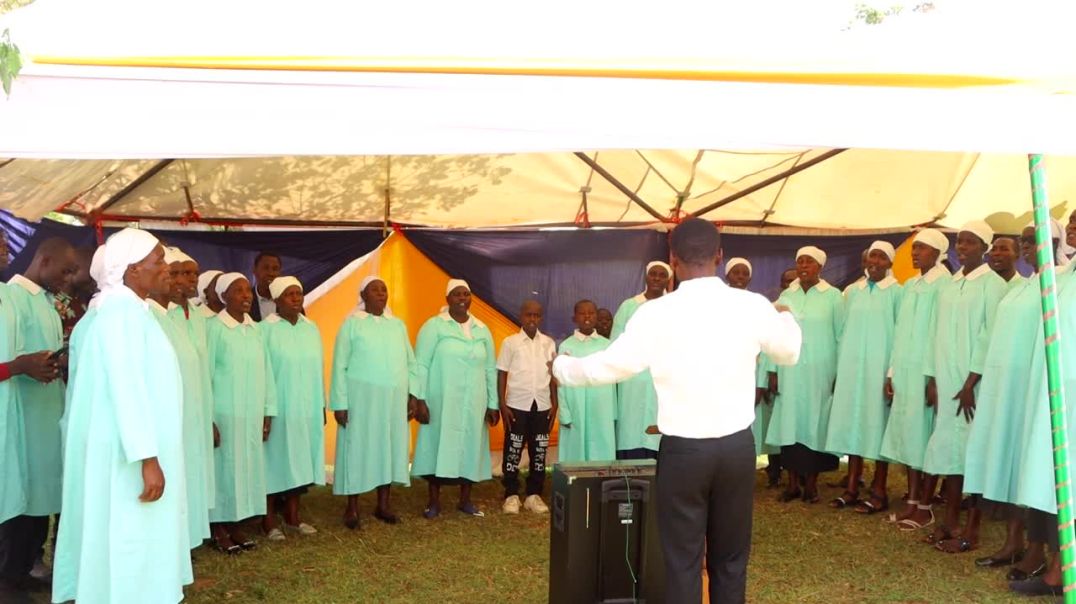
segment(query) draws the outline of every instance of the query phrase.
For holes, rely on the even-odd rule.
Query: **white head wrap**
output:
[[[222,271],[213,269],[201,273],[198,278],[197,283],[197,294],[199,299],[204,303],[206,303],[205,296],[205,291],[214,278],[224,273]]]
[[[994,231],[985,221],[979,220],[974,220],[967,223],[960,228],[959,232],[969,232],[975,235],[983,241],[988,247],[991,245],[994,235]]]
[[[169,263],[180,262],[192,262],[196,263],[198,262],[177,247],[171,247],[166,249],[166,254],[170,253]]]
[[[281,276],[276,278],[270,283],[269,288],[271,299],[275,301],[291,286],[295,286],[299,287],[300,291],[304,291],[302,285],[298,279],[292,276]]]
[[[939,251],[943,255],[947,253],[950,244],[948,239],[944,234],[937,230],[932,228],[926,228],[919,231],[912,242],[917,242],[922,243]]]
[[[745,266],[750,274],[753,274],[753,268],[750,262],[742,257],[737,257],[733,258],[726,263],[725,270],[725,275],[727,276],[733,267],[740,265]]]
[[[169,265],[176,262],[181,262],[177,253],[179,248],[165,246],[164,249],[165,254],[164,258],[164,262]]]
[[[107,239],[103,260],[103,281],[98,284],[103,293],[123,286],[123,279],[127,269],[130,265],[138,263],[145,259],[159,243],[158,239],[147,231],[130,228],[124,228]]]
[[[361,281],[359,289],[360,295],[360,299],[357,308],[358,311],[366,311],[366,304],[364,300],[362,300],[361,295],[372,282],[379,281],[385,282],[379,275],[371,275],[366,277]],[[391,310],[386,303],[383,313],[386,316],[392,316]]]
[[[91,260],[89,271],[90,276],[99,287],[104,278],[104,262],[105,246],[101,245],[95,250]]]
[[[827,257],[825,252],[819,248],[814,246],[806,246],[799,249],[796,253],[795,260],[803,256],[807,256],[813,259],[822,266],[826,265]]]
[[[879,240],[872,243],[868,250],[868,254],[872,251],[876,250],[883,251],[892,263],[895,257],[895,248],[888,242]]]
[[[669,264],[665,262],[661,261],[653,261],[648,263],[646,267],[645,273],[648,274],[651,268],[657,267],[661,267],[665,269],[669,277],[672,278],[673,272]]]
[[[453,290],[459,287],[463,287],[470,291],[471,290],[467,282],[463,280],[459,279],[450,279],[447,285],[445,295],[449,295]]]
[[[1076,252],[1076,247],[1070,246],[1067,242],[1067,233],[1064,225],[1055,219],[1051,219],[1051,229],[1052,237],[1060,240],[1058,248],[1058,255],[1057,264],[1066,264]]]
[[[218,296],[223,302],[224,295],[228,288],[236,281],[240,279],[246,280],[246,276],[241,273],[235,272],[221,274],[217,280],[215,290]]]

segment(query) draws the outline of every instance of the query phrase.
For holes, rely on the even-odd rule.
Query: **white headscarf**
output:
[[[799,249],[796,253],[795,259],[805,256],[811,257],[813,259],[821,266],[825,266],[827,259],[827,254],[819,248],[814,246],[806,246]]]
[[[648,263],[645,270],[645,274],[648,274],[651,268],[657,267],[661,267],[666,270],[667,274],[671,279],[673,272],[671,266],[665,262],[661,261],[653,261]]]
[[[152,252],[159,243],[158,239],[148,232],[140,229],[124,228],[107,239],[102,256],[100,274],[102,278],[98,283],[100,294],[96,297],[97,307],[109,298],[125,290],[130,291],[123,283],[124,276],[129,266],[141,262]]]
[[[937,230],[932,228],[926,228],[919,231],[914,238],[913,243],[917,242],[922,243],[939,251],[943,255],[947,253],[950,244],[948,239],[944,234]]]
[[[750,262],[742,257],[737,257],[733,258],[726,263],[725,270],[725,275],[727,276],[733,267],[740,265],[745,266],[750,274],[753,274],[753,268]]]
[[[181,262],[177,253],[179,248],[170,247],[166,246],[163,248],[165,253],[164,260],[165,263],[170,265],[176,262]]]
[[[985,221],[979,220],[974,220],[967,223],[960,228],[959,232],[967,231],[975,235],[983,241],[988,248],[991,244],[994,236],[994,230]]]
[[[94,281],[97,286],[98,291],[94,293],[86,308],[91,309],[98,307],[100,301],[100,291],[103,287],[104,275],[104,265],[105,245],[101,245],[95,251],[92,257],[89,272],[90,276]]]
[[[452,291],[458,287],[463,287],[470,291],[471,289],[466,281],[459,279],[450,279],[447,285],[445,295],[449,295]]]
[[[241,273],[233,272],[222,274],[217,280],[215,290],[219,298],[223,301],[224,295],[228,288],[236,281],[240,279],[246,280],[246,276]]]
[[[356,311],[366,312],[366,304],[361,295],[372,282],[379,281],[385,282],[379,275],[369,275],[361,281],[359,289],[360,296]],[[389,307],[386,303],[383,313],[384,316],[389,317],[393,316]]]
[[[895,259],[895,248],[888,242],[879,240],[872,243],[868,250],[868,254],[872,251],[876,250],[881,251],[888,257],[891,262]]]
[[[176,262],[193,262],[197,264],[197,261],[177,247],[172,247],[165,250],[172,253],[169,262],[170,264]]]
[[[277,277],[270,283],[269,288],[271,299],[275,301],[291,286],[295,286],[299,287],[300,291],[304,291],[302,285],[298,279],[292,276],[280,276],[282,277]]]
[[[198,278],[197,283],[197,297],[203,304],[207,304],[207,301],[205,297],[205,291],[214,278],[224,273],[222,271],[213,269],[201,273]]]

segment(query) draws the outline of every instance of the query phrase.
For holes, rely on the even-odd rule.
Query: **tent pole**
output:
[[[1076,541],[1074,534],[1072,502],[1072,489],[1069,462],[1063,376],[1061,375],[1059,323],[1053,249],[1048,212],[1046,186],[1041,154],[1029,154],[1029,167],[1034,208],[1035,232],[1043,317],[1044,339],[1053,451],[1055,490],[1064,600],[1068,604],[1076,603],[1076,568],[1074,564]]]
[[[147,181],[172,163],[175,159],[165,159],[160,161],[109,198],[106,202],[96,209],[101,212],[107,212],[110,208]]]
[[[390,232],[391,187],[391,156],[387,156],[386,167],[386,182],[384,190],[384,219],[382,227],[382,234],[383,238],[387,238]]]
[[[580,159],[625,195],[658,221],[663,222],[669,222],[668,218],[663,216],[641,198],[633,191],[617,179],[596,162],[584,153],[575,151],[574,155]]]
[[[702,208],[693,213],[688,217],[699,217],[721,207],[769,186],[779,181],[790,177],[817,164],[827,160],[847,150],[843,148],[839,149],[832,149],[802,164],[793,167],[779,174],[764,180],[725,198]]]

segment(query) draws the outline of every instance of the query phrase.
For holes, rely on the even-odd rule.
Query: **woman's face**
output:
[[[739,289],[746,289],[750,283],[751,279],[751,274],[746,265],[738,264],[731,268],[726,276],[729,286]]]
[[[822,266],[812,256],[803,255],[796,259],[796,269],[797,275],[802,283],[812,284],[818,281]]]
[[[976,235],[968,231],[962,231],[958,233],[956,244],[956,250],[959,262],[963,265],[974,264],[978,264],[986,253],[988,248],[986,244]]]
[[[386,284],[380,280],[376,280],[369,283],[361,293],[361,298],[365,304],[366,310],[369,314],[381,315],[387,305],[388,297],[388,292]]]
[[[230,284],[225,292],[223,301],[228,312],[234,314],[248,313],[250,311],[253,297],[251,288],[249,283],[245,278],[241,278]]]
[[[645,284],[648,291],[655,293],[666,291],[670,278],[668,271],[664,267],[658,266],[654,266],[648,270],[645,280]]]
[[[304,299],[304,295],[300,287],[295,285],[291,285],[277,298],[276,302],[278,313],[284,316],[294,316],[301,313]]]
[[[446,298],[446,302],[450,310],[459,313],[467,313],[471,305],[471,294],[470,290],[463,286],[458,286],[450,291]]]
[[[874,282],[878,282],[886,278],[888,272],[892,266],[892,262],[886,253],[878,249],[874,249],[869,252],[867,260],[867,265],[866,269],[869,279]]]

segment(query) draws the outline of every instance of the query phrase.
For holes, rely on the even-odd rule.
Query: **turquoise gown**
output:
[[[1029,383],[1035,381],[1029,372],[1032,368],[1036,347],[1041,348],[1041,338],[1036,340],[1041,322],[1041,297],[1037,279],[1026,279],[1018,276],[1013,278],[1008,292],[999,304],[985,358],[976,401],[975,417],[968,435],[964,473],[964,492],[979,494],[993,501],[1014,503],[1021,456],[1020,442],[1024,431],[1025,419],[1031,416],[1032,406],[1024,403]]]
[[[214,399],[214,421],[220,433],[220,446],[214,449],[215,501],[210,513],[210,522],[234,522],[266,513],[265,447],[262,440],[263,418],[277,416],[276,386],[262,332],[247,314],[240,325],[225,310],[209,322],[207,328],[209,361]]]
[[[64,413],[65,385],[60,378],[45,385],[27,376],[18,376],[13,379],[22,407],[24,426],[24,439],[28,492],[25,514],[31,516],[46,516],[60,513],[62,494],[62,462],[60,421]],[[20,354],[58,350],[64,345],[61,320],[50,295],[43,289],[20,275],[11,280],[9,291],[18,316]]]
[[[764,400],[755,406],[755,419],[751,426],[754,439],[756,456],[765,455],[775,455],[780,453],[780,448],[766,444],[766,433],[772,415],[773,401],[768,402]],[[756,378],[756,388],[769,389],[769,372],[776,372],[776,365],[772,363],[765,353],[760,353],[757,363]]]
[[[0,382],[0,457],[2,461],[0,477],[0,523],[25,513],[27,500],[27,489],[26,460],[24,456],[23,434],[24,428],[22,408],[13,379]],[[9,362],[17,358],[17,318],[8,285],[0,283],[0,362]]]
[[[200,374],[198,378],[202,394],[196,397],[189,396],[185,390],[185,409],[194,409],[194,412],[184,412],[184,427],[185,456],[189,465],[194,458],[201,460],[202,471],[188,468],[188,485],[196,472],[201,472],[205,486],[205,501],[208,509],[215,501],[215,493],[216,485],[214,464],[212,376],[208,360],[207,317],[201,311],[201,306],[189,305],[189,316],[180,305],[173,304],[169,305],[168,316],[179,328],[181,332],[185,332],[198,357]],[[184,373],[191,372],[194,368],[187,368]]]
[[[616,458],[617,387],[613,384],[600,386],[582,387],[558,387],[559,410],[558,417],[560,424],[558,446],[558,461],[562,463],[585,461],[610,461]],[[560,344],[559,354],[575,357],[584,357],[607,348],[611,342],[595,332],[587,336],[577,330]]]
[[[421,328],[417,339],[415,397],[426,402],[430,412],[429,424],[419,426],[411,472],[413,476],[432,476],[451,479],[460,478],[473,482],[490,479],[492,475],[488,432],[485,422],[485,411],[498,409],[497,384],[494,346],[490,330],[473,316],[468,319],[472,336],[466,335],[462,326],[445,311],[427,321]]]
[[[617,384],[617,401],[616,450],[621,451],[643,448],[658,452],[660,442],[660,435],[646,434],[646,428],[657,424],[657,395],[650,371],[647,370]],[[631,317],[646,300],[642,293],[624,301],[615,314],[610,340],[615,341],[624,331]]]
[[[894,394],[880,452],[882,458],[918,470],[922,469],[928,440],[933,430],[935,414],[934,408],[926,406],[924,354],[927,343],[933,341],[932,318],[940,286],[951,279],[951,273],[939,263],[924,275],[918,275],[908,280],[904,285],[900,311],[897,318],[890,365],[890,373]]]
[[[839,290],[823,280],[805,292],[798,284],[784,291],[777,302],[789,307],[801,328],[803,335],[800,358],[795,366],[777,366],[779,393],[775,400],[766,436],[766,445],[784,447],[800,444],[816,452],[824,452],[837,367],[837,349],[844,322],[844,298]]]
[[[182,586],[192,582],[182,431],[182,386],[179,363],[170,342],[143,302],[125,287],[109,295],[80,334],[77,353],[69,358],[73,364],[70,406],[67,417],[63,503],[53,569],[53,601],[173,604],[183,599]],[[141,461],[155,456],[165,477],[163,496],[150,504],[138,500],[144,488]]]
[[[890,355],[895,335],[895,326],[901,303],[903,290],[895,278],[889,276],[876,283],[864,280],[850,286],[846,292],[844,329],[839,342],[836,381],[827,433],[825,450],[837,454],[855,455],[872,460],[881,459],[880,450],[890,411],[889,404],[884,395],[884,383],[890,364]]]
[[[407,406],[416,367],[414,354],[406,326],[401,320],[387,314],[377,316],[358,310],[348,317],[337,333],[334,350],[330,403],[332,411],[348,411],[347,427],[337,426],[337,432],[333,492],[339,495],[358,495],[384,485],[410,486],[409,464],[410,426],[407,417]]]
[[[259,324],[268,351],[276,388],[277,411],[268,440],[265,444],[266,493],[278,493],[313,484],[325,485],[324,427],[326,402],[325,398],[323,348],[320,333],[315,323],[301,314],[295,325],[273,312]]]
[[[206,408],[212,401],[209,391],[204,356],[200,356],[197,348],[191,340],[183,324],[178,323],[168,311],[153,300],[148,300],[148,307],[173,347],[179,364],[183,390],[182,406],[183,420],[182,428],[187,505],[188,532],[191,549],[197,547],[209,536],[209,511],[212,501],[209,488],[212,477],[212,439],[211,408]]]
[[[927,347],[925,375],[935,378],[938,401],[934,430],[928,442],[924,460],[924,472],[940,476],[964,474],[968,434],[971,426],[962,413],[958,415],[959,402],[954,398],[963,386],[970,372],[981,374],[997,307],[1010,286],[985,263],[966,276],[960,270],[940,289],[932,331],[934,335],[933,345]]]

